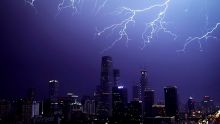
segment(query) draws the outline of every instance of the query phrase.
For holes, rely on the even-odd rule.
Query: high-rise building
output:
[[[117,89],[116,93],[119,93],[117,94],[116,95],[116,101],[123,103],[125,106],[127,104],[128,100],[128,95],[127,88],[126,88],[123,86],[118,86]]]
[[[40,115],[40,102],[33,101],[32,106],[32,117],[34,117]]]
[[[88,114],[92,113],[90,111],[90,103],[91,105],[90,97],[88,96],[83,96],[81,99],[82,108],[84,113]]]
[[[143,104],[144,110],[144,116],[147,117],[152,117],[153,115],[152,106],[154,103],[154,90],[147,89],[146,91],[145,89],[144,96],[144,106]]]
[[[81,101],[83,113],[90,115],[94,115],[95,113],[95,100],[89,96],[83,96],[81,99]]]
[[[49,83],[49,99],[48,104],[46,101],[47,105],[44,107],[48,107],[51,108],[47,110],[47,108],[45,110],[45,114],[51,115],[55,115],[59,113],[58,97],[58,93],[59,83],[57,80],[50,80]]]
[[[9,101],[4,99],[0,99],[0,118],[3,120],[8,117],[10,116],[12,109],[12,103]],[[1,120],[0,122],[1,124]]]
[[[113,79],[113,67],[112,58],[109,56],[104,56],[102,57],[101,68],[101,86],[100,84],[101,88],[100,100],[99,103],[100,105],[97,106],[99,107],[98,110],[100,112],[98,112],[100,116],[104,116],[101,118],[107,118],[107,117],[112,115],[112,95]]]
[[[132,93],[133,97],[132,95],[134,101],[140,101],[139,96],[139,86],[135,85],[132,87]]]
[[[141,73],[140,82],[138,83],[139,89],[139,93],[138,91],[139,95],[139,99],[142,101],[144,101],[144,92],[147,88],[148,79],[147,78],[147,71],[146,70],[142,70]]]
[[[177,87],[175,86],[166,86],[168,87],[164,87],[165,101],[165,106],[166,116],[176,116],[178,113],[178,100]]]
[[[107,93],[111,93],[112,88],[113,84],[113,67],[112,58],[109,56],[104,56],[102,57],[101,68],[101,86],[104,92]]]
[[[202,102],[201,101],[202,113],[206,115],[207,115],[214,112],[214,100],[210,98],[212,97],[209,96],[204,96]]]
[[[101,109],[102,111],[102,107],[101,94],[102,94],[101,87],[102,86],[98,85],[97,84],[96,89],[94,93],[95,103],[95,112],[97,115],[100,114]]]
[[[132,102],[128,103],[127,118],[129,122],[129,123],[136,124],[140,124],[140,123],[142,120],[142,115],[141,117],[142,113],[142,101],[130,101]]]
[[[191,97],[190,96],[187,102],[188,112],[188,113],[189,116],[193,116],[193,112],[195,112],[195,100]]]
[[[112,114],[115,121],[119,123],[120,122],[124,120],[125,119],[125,115],[126,111],[128,98],[126,97],[128,97],[127,94],[127,89],[122,86],[117,86],[119,87],[113,87],[112,95],[113,101],[112,100],[113,105],[112,106],[113,110]]]
[[[141,110],[142,110],[141,114],[142,112],[142,119],[144,116],[144,105],[146,104],[144,100],[145,90],[147,90],[148,79],[147,76],[147,71],[145,70],[141,70],[141,73],[140,80],[137,86],[138,86],[137,89],[138,87],[138,91],[136,91],[138,95],[138,100],[143,102],[140,103],[142,103],[141,108],[142,106]]]
[[[119,84],[120,76],[120,70],[118,69],[114,69],[113,72],[113,77],[114,85],[116,88]]]
[[[24,124],[30,124],[32,122],[32,118],[33,118],[40,115],[40,102],[35,101],[23,100],[21,98],[20,104],[19,106],[21,107],[21,111],[19,112],[22,112],[18,114],[21,115],[23,123]]]
[[[59,97],[58,102],[59,107],[59,111],[56,112],[61,113],[62,113],[64,120],[67,121],[66,123],[70,121],[71,121],[72,117],[73,119],[73,114],[80,112],[82,112],[82,105],[78,100],[78,96],[70,92],[68,92],[66,96],[62,97]]]
[[[33,101],[35,98],[35,89],[33,88],[29,88],[27,92],[27,98],[29,101]]]
[[[56,102],[57,101],[58,93],[59,82],[56,80],[50,80],[49,83],[49,98],[51,102]]]

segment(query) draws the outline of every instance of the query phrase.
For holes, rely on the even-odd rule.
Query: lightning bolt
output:
[[[97,9],[98,0],[96,0],[95,3],[95,8],[97,8],[95,15],[97,15],[105,6],[108,1],[109,0],[104,0],[101,5],[100,5]]]
[[[64,9],[68,9],[68,8],[72,9],[72,14],[74,14],[78,13],[78,7],[81,1],[82,0],[60,0],[62,1],[58,4],[57,9],[58,7],[58,12],[56,16],[58,16]]]
[[[116,32],[118,33],[119,37],[112,42],[110,46],[103,50],[102,52],[104,52],[110,49],[117,43],[121,40],[124,39],[126,40],[126,44],[128,44],[128,42],[130,39],[127,32],[127,28],[129,24],[135,23],[136,19],[135,18],[137,15],[142,14],[156,8],[158,8],[162,10],[158,13],[157,13],[156,17],[153,21],[149,22],[146,23],[146,26],[144,31],[142,34],[142,38],[144,42],[144,46],[140,48],[142,49],[146,47],[147,43],[150,43],[154,36],[157,32],[162,31],[169,34],[174,37],[175,40],[177,37],[177,35],[173,33],[166,28],[167,23],[166,22],[164,19],[169,6],[169,4],[171,0],[166,0],[165,2],[158,4],[153,5],[149,7],[141,9],[133,9],[125,7],[123,7],[122,6],[121,11],[118,12],[119,15],[124,14],[129,16],[120,22],[109,26],[100,31],[97,30],[97,35],[100,36],[106,32],[110,30],[112,32],[116,30],[116,29],[120,31]]]
[[[184,44],[183,49],[177,50],[179,52],[185,52],[186,49],[188,45],[192,43],[192,42],[196,42],[197,41],[199,45],[200,51],[203,51],[202,44],[202,42],[201,44],[202,40],[208,40],[210,38],[217,39],[217,37],[216,36],[212,36],[213,32],[218,29],[219,26],[220,28],[220,21],[219,23],[215,23],[217,24],[212,28],[210,29],[212,30],[207,31],[207,32],[200,36],[194,37],[188,37],[188,39],[186,39],[186,43]]]
[[[207,11],[208,11],[207,4],[207,2],[209,1],[205,0],[205,10],[204,8],[205,12],[204,11],[205,15],[205,32],[200,36],[191,37],[191,36],[186,39],[185,41],[186,41],[182,49],[176,51],[181,52],[185,52],[185,51],[189,45],[190,44],[193,42],[197,42],[199,46],[199,48],[201,52],[203,51],[202,42],[202,41],[206,41],[210,38],[215,39],[217,39],[217,37],[212,35],[212,33],[216,30],[217,30],[220,25],[220,22],[215,24],[214,27],[213,27],[209,29],[208,30],[209,22],[209,17]]]
[[[37,8],[36,10],[35,4],[36,0],[24,0],[24,2],[34,8],[34,9],[37,14]]]
[[[163,2],[154,4],[145,8],[139,9],[133,9],[125,6],[120,8],[120,10],[116,11],[116,15],[121,16],[122,14],[124,18],[118,22],[105,27],[101,30],[96,29],[96,36],[102,36],[107,33],[110,32],[108,35],[112,35],[113,33],[117,34],[116,38],[111,42],[109,46],[102,51],[102,53],[109,50],[110,49],[116,45],[114,44],[116,44],[122,40],[126,40],[125,41],[127,47],[130,39],[131,40],[129,35],[128,32],[128,27],[131,25],[136,23],[138,17],[143,15],[143,16],[153,11],[154,10],[159,10],[150,21],[145,21],[144,24],[145,24],[143,32],[142,31],[141,36],[143,43],[143,44],[140,49],[144,49],[154,38],[157,33],[160,32],[166,33],[173,37],[174,41],[177,37],[178,36],[167,28],[168,24],[166,20],[165,19],[170,3],[173,0],[163,0]],[[213,32],[215,32],[220,26],[220,22],[216,23],[212,28],[208,29],[207,28],[209,24],[209,18],[207,12],[205,15],[206,22],[205,24],[205,28],[206,30],[199,36],[189,36],[185,41],[183,48],[179,50],[176,51],[180,52],[184,52],[187,48],[192,42],[197,42],[201,51],[203,51],[202,45],[202,41],[206,41],[210,38],[217,39],[217,36],[213,36]],[[58,11],[56,15],[57,16],[65,9],[72,9],[72,14],[75,14],[79,12],[79,8],[83,1],[85,0],[60,0],[60,1],[57,6]],[[109,0],[94,0],[94,12],[96,16],[100,11],[106,7],[106,4],[108,4]],[[37,0],[24,0],[27,4],[34,8],[37,13],[37,10],[35,6]],[[207,11],[207,7],[206,6],[205,11]]]

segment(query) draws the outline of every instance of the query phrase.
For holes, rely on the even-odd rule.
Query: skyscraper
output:
[[[99,115],[103,116],[103,118],[105,118],[112,115],[112,95],[113,79],[113,69],[112,58],[109,56],[104,56],[102,57],[101,68],[101,86],[100,84],[101,88],[100,99],[98,107],[99,107],[98,110]]]
[[[120,70],[118,69],[114,69],[113,72],[113,78],[114,84],[113,84],[116,88],[119,84],[120,76]]]
[[[35,91],[35,89],[33,88],[29,88],[27,92],[27,98],[29,101],[33,101],[35,98],[35,94],[36,96]]]
[[[138,91],[139,95],[139,100],[144,101],[144,92],[147,88],[148,79],[147,78],[147,71],[145,70],[141,70],[141,74],[140,81],[138,84],[139,88],[139,93]]]
[[[46,110],[47,108],[45,110],[49,112],[45,112],[50,115],[54,115],[58,113],[59,110],[57,109],[59,109],[58,104],[58,100],[57,96],[58,98],[58,94],[59,82],[56,80],[50,80],[49,83],[49,100],[47,104],[50,105],[47,107],[51,107],[50,108],[49,110]],[[44,106],[46,107],[48,105]]]
[[[82,109],[83,113],[90,115],[94,115],[95,113],[95,101],[93,97],[87,96],[83,96],[81,99]]]
[[[112,100],[113,105],[112,106],[113,110],[112,115],[113,113],[113,119],[114,117],[115,121],[119,122],[123,120],[125,118],[125,114],[127,109],[126,108],[128,99],[127,96],[128,98],[127,93],[127,89],[122,86],[117,86],[119,87],[113,87],[112,95],[113,101]]]
[[[192,116],[194,111],[195,111],[195,100],[191,97],[190,96],[187,102],[188,112],[189,117],[190,116]]]
[[[133,101],[139,101],[140,100],[139,97],[139,86],[135,85],[132,87],[132,96],[133,94],[132,98],[133,96]]]
[[[147,78],[147,71],[145,70],[141,70],[141,73],[140,80],[137,86],[138,90],[138,92],[136,91],[138,95],[138,100],[141,101],[141,107],[142,113],[141,111],[142,114],[141,115],[143,119],[144,115],[144,105],[146,104],[144,100],[145,91],[147,88],[148,79]]]
[[[152,117],[153,116],[152,107],[153,103],[154,105],[154,90],[147,89],[146,91],[145,89],[144,96],[144,116],[147,117]]]
[[[113,84],[113,67],[112,58],[109,56],[104,56],[102,57],[101,70],[101,84],[102,88],[105,93],[111,93],[112,88]]]
[[[165,101],[165,107],[166,115],[169,116],[176,116],[178,113],[178,100],[177,87],[175,86],[166,86],[168,87],[164,87]]]
[[[50,80],[49,83],[49,98],[51,102],[56,102],[57,101],[58,93],[59,82],[56,80]]]
[[[102,86],[98,85],[96,87],[96,91],[94,92],[95,104],[95,112],[97,115],[100,114],[101,109],[102,111],[102,107],[101,94],[102,94],[101,87]]]
[[[130,123],[133,124],[140,124],[140,123],[142,120],[142,115],[141,117],[142,113],[142,106],[141,108],[142,102],[140,101],[130,101],[132,102],[128,103],[127,118],[128,122],[130,122],[127,124],[131,124]]]
[[[211,113],[213,113],[214,109],[214,102],[213,98],[212,100],[210,96],[204,96],[202,102],[201,101],[202,113],[205,113],[203,114],[207,115]]]

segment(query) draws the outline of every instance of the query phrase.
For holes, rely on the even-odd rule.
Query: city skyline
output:
[[[155,88],[151,86],[151,85],[148,80],[149,76],[148,78],[149,73],[146,68],[141,68],[139,71],[138,76],[140,77],[136,77],[140,80],[138,80],[130,87],[126,86],[126,84],[122,82],[121,81],[121,72],[120,68],[114,68],[113,58],[110,56],[102,56],[100,60],[101,68],[100,82],[98,84],[94,85],[92,89],[94,89],[91,93],[87,92],[86,94],[80,94],[80,92],[76,92],[72,90],[68,89],[64,91],[60,91],[60,86],[64,85],[59,80],[55,79],[49,80],[46,82],[47,84],[46,91],[47,93],[40,96],[41,92],[39,92],[40,90],[36,87],[27,87],[27,88],[24,92],[25,94],[19,96],[6,98],[8,96],[4,96],[1,98],[10,100],[28,97],[34,97],[39,100],[43,98],[43,99],[48,98],[52,101],[60,97],[69,93],[72,93],[80,96],[80,98],[84,96],[93,96],[93,93],[97,93],[98,87],[100,87],[104,88],[103,91],[108,91],[108,93],[111,93],[111,90],[113,87],[130,89],[130,93],[126,94],[128,95],[128,100],[131,100],[144,101],[145,90],[146,91],[153,91],[154,100],[156,103],[165,102],[166,97],[164,95],[162,91],[155,91]],[[190,95],[183,99],[183,98],[179,97],[182,94],[177,93],[178,97],[178,101],[179,101],[181,105],[186,104],[185,100],[189,99],[193,99],[197,102],[201,102],[203,98],[207,96],[211,98],[211,100],[215,100],[216,99],[212,96],[205,94],[207,95],[202,95],[194,97]],[[164,91],[165,93],[165,89],[175,87],[173,88],[178,88],[178,86],[173,83],[168,84],[161,87]],[[158,92],[163,94],[163,96],[157,96]],[[105,83],[110,81],[111,83],[110,85]],[[110,78],[107,81],[106,78]],[[135,90],[134,87],[138,87]],[[111,75],[106,75],[106,74],[110,74]],[[83,90],[85,89],[81,89],[79,90]],[[112,99],[111,96],[110,99]]]
[[[220,119],[220,42],[220,0],[104,0],[1,0],[0,7],[0,124],[118,124],[205,124],[220,124]]]
[[[26,92],[26,96],[12,99],[6,98],[0,98],[0,122],[10,124],[14,123],[31,124],[69,124],[73,123],[82,124],[108,124],[121,123],[144,124],[157,124],[196,123],[210,123],[217,124],[219,123],[220,107],[211,96],[204,96],[201,101],[196,101],[191,95],[185,103],[181,103],[182,98],[179,97],[179,90],[177,86],[172,85],[164,86],[164,100],[156,101],[155,96],[155,90],[149,87],[148,77],[149,73],[144,69],[140,70],[139,76],[140,76],[138,83],[133,85],[132,89],[133,89],[132,99],[128,99],[128,89],[120,83],[120,70],[115,68],[113,62],[114,62],[111,56],[104,56],[101,58],[100,81],[93,93],[81,96],[71,92],[66,92],[66,95],[59,94],[61,83],[55,79],[48,81],[48,96],[42,99],[36,98],[37,94],[35,88],[29,88]]]

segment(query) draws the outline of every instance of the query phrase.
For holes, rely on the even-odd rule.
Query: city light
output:
[[[125,87],[123,86],[118,86],[118,89],[123,89]]]

